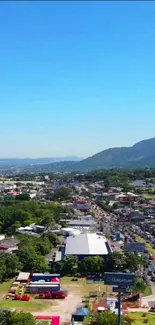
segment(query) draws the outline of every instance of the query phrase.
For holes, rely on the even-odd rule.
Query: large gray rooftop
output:
[[[75,236],[71,236],[66,239],[66,245],[65,254],[68,255],[106,255],[108,254],[108,250],[107,246],[109,246],[108,242],[107,244],[107,240],[104,236],[96,234],[97,233],[84,233]]]

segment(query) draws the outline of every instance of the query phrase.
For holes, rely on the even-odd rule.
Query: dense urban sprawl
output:
[[[1,177],[0,183],[0,280],[2,284],[1,297],[1,304],[6,306],[6,300],[9,307],[14,306],[13,303],[27,301],[27,307],[24,311],[30,311],[28,305],[30,300],[35,307],[27,317],[33,318],[28,321],[34,325],[40,315],[38,308],[42,308],[44,318],[57,316],[57,322],[80,322],[77,324],[105,324],[112,317],[111,324],[115,324],[117,316],[117,293],[112,293],[112,286],[104,286],[104,273],[109,272],[119,272],[134,273],[136,278],[135,283],[122,298],[122,320],[122,324],[131,324],[133,320],[129,312],[134,311],[141,312],[154,311],[155,289],[155,242],[154,238],[155,230],[155,170],[138,169],[140,170],[121,170],[99,171],[82,174],[51,174],[31,175],[27,174]],[[24,313],[12,314],[8,312],[7,317],[20,318],[20,323]],[[57,300],[57,308],[50,303],[53,299]],[[8,284],[7,290],[2,288]],[[3,311],[2,319],[6,317]],[[18,305],[16,311],[20,310]],[[100,314],[101,310],[105,312]]]

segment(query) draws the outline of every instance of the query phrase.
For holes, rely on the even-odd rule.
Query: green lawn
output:
[[[74,277],[64,277],[61,279],[61,283],[63,287],[64,288],[70,291],[71,290],[75,290],[80,291],[78,292],[82,294],[81,295],[85,296],[89,295],[89,292],[95,291],[99,291],[107,293],[111,293],[112,291],[112,287],[110,286],[105,286],[103,282],[102,282],[99,284],[88,284],[86,280],[87,279],[83,279],[79,278],[78,281],[72,281],[72,278]]]
[[[155,325],[155,315],[154,315],[147,313],[146,314],[146,315],[144,319],[146,318],[148,319],[148,323],[146,323],[146,324],[151,325]],[[141,318],[143,317],[143,313],[141,312],[138,312],[134,313],[129,313],[128,315],[134,318],[134,317],[137,318]],[[133,325],[143,325],[145,324],[144,321],[142,320],[134,320]]]
[[[154,249],[149,245],[151,244],[149,244],[141,237],[137,235],[135,236],[138,242],[145,243],[146,248],[151,255],[155,256],[155,249]]]
[[[4,283],[0,283],[0,304],[1,308],[15,309],[27,311],[35,311],[42,310],[46,308],[48,308],[48,306],[51,306],[51,303],[48,301],[34,299],[34,298],[32,295],[29,302],[25,301],[21,301],[9,299],[4,299],[4,298],[7,294],[11,286],[15,279],[14,278]]]
[[[155,198],[155,195],[153,194],[144,193],[142,196],[144,196],[142,197],[147,199],[148,197],[148,199],[151,198],[149,199]]]
[[[22,309],[24,311],[39,311],[44,309],[51,305],[50,303],[46,301],[46,303],[42,300],[30,300],[29,302],[25,301],[19,301],[9,299],[7,300],[1,300],[0,303],[1,308],[12,309]]]
[[[14,278],[10,280],[2,283],[0,283],[0,293],[7,293],[8,291],[15,279]]]

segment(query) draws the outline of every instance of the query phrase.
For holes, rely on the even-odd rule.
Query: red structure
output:
[[[135,197],[127,195],[128,196],[125,196],[121,198],[121,202],[125,202],[123,203],[127,202],[128,203],[137,202],[138,198],[137,200],[137,197]]]
[[[38,296],[39,299],[65,299],[66,297],[66,295],[64,291],[60,291],[58,292],[50,292],[40,293]]]
[[[51,325],[60,325],[60,316],[36,316],[36,318],[35,316],[36,320],[47,320],[51,321]]]
[[[15,300],[29,301],[30,300],[30,296],[25,294],[21,296],[20,295],[16,295],[14,296],[14,300]]]
[[[82,200],[81,200],[77,200],[76,199],[75,204],[85,204],[87,202]]]

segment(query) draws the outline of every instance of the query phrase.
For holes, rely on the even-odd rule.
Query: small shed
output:
[[[16,281],[23,282],[27,282],[28,281],[30,277],[30,273],[28,272],[20,272],[16,280]]]
[[[82,307],[81,308],[77,308],[76,312],[74,312],[76,313],[72,315],[72,322],[73,320],[76,321],[82,322],[84,319],[84,317],[88,316],[88,308]]]

